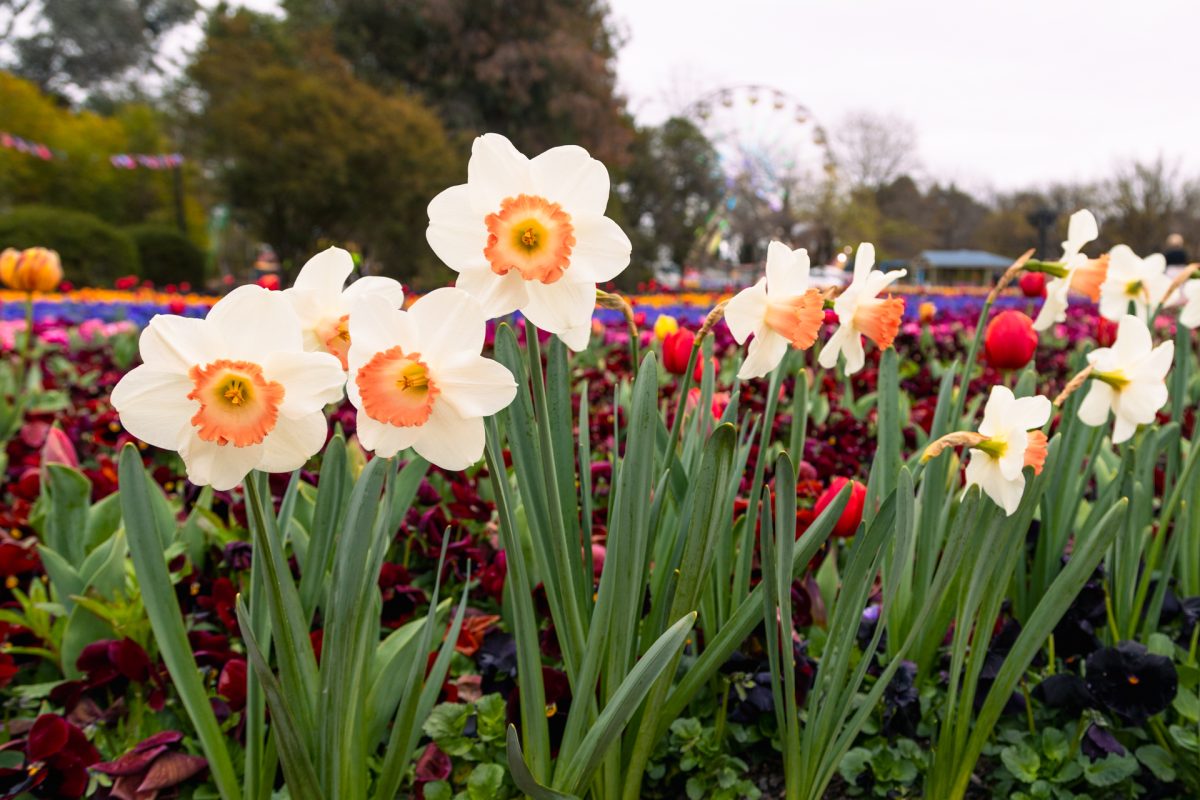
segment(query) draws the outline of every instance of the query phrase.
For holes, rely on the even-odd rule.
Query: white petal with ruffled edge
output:
[[[764,326],[757,331],[750,343],[746,357],[738,373],[738,379],[747,380],[758,378],[767,374],[777,367],[786,354],[789,344],[786,338]]]
[[[291,472],[304,466],[325,444],[328,432],[328,423],[323,413],[317,411],[292,419],[281,415],[275,426],[263,441],[263,454],[257,468],[269,472]]]
[[[608,172],[603,163],[591,157],[583,147],[568,145],[549,149],[528,162],[534,192],[558,204],[573,217],[592,216],[602,218],[610,195],[610,181]]]
[[[485,444],[484,420],[480,417],[462,417],[448,403],[435,404],[429,420],[420,430],[420,434],[413,446],[417,453],[430,462],[448,470],[462,470],[478,462],[482,457]]]
[[[280,382],[285,388],[285,394],[279,408],[281,416],[295,419],[306,416],[328,404],[340,401],[343,396],[346,377],[337,358],[327,353],[290,351],[276,351],[267,355],[262,364],[265,379]]]
[[[199,403],[186,397],[193,390],[193,381],[184,374],[162,371],[143,365],[124,375],[114,388],[111,397],[111,403],[120,416],[122,426],[135,437],[149,444],[163,449],[177,450],[193,431],[190,420],[199,408]]]
[[[766,279],[760,279],[757,283],[738,292],[726,305],[723,313],[725,322],[738,345],[743,344],[749,336],[762,326],[768,309],[768,292]]]

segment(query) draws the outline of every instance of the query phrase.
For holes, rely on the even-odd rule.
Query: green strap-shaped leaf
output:
[[[225,737],[216,721],[184,628],[182,615],[164,559],[162,542],[169,534],[159,531],[148,477],[145,473],[138,450],[133,444],[127,444],[121,453],[119,467],[122,507],[131,554],[146,610],[161,654],[199,739],[211,773],[223,800],[238,800],[241,792],[225,742]]]
[[[242,636],[251,665],[261,682],[273,719],[272,731],[277,744],[289,794],[295,800],[323,800],[324,796],[320,789],[313,765],[312,755],[306,747],[300,735],[301,730],[291,712],[291,706],[284,698],[284,693],[270,668],[266,663],[254,635],[244,603],[239,596],[236,605],[236,611]]]
[[[507,735],[507,761],[510,773],[518,789],[533,800],[580,800],[576,796],[562,793],[539,784],[530,772],[521,749],[518,735],[515,726],[509,725]]]

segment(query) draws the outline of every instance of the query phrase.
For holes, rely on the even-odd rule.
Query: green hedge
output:
[[[160,287],[170,284],[189,282],[196,291],[203,287],[205,276],[205,260],[203,252],[187,237],[174,228],[162,225],[144,224],[125,228],[125,232],[133,238],[139,253],[142,277],[150,280]]]
[[[0,214],[0,250],[8,247],[23,248],[41,246],[56,250],[60,256],[66,280],[81,286],[111,287],[117,277],[140,274],[139,255],[133,239],[122,231],[85,212],[46,206],[22,206]]]

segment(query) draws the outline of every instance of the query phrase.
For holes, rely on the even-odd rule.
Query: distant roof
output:
[[[1005,269],[1012,263],[1013,259],[985,251],[973,250],[924,250],[912,261],[917,262],[923,262],[931,267],[947,269]]]

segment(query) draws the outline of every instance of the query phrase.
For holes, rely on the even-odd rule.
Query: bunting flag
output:
[[[156,170],[169,169],[180,166],[184,160],[184,155],[177,153],[169,154],[116,154],[109,157],[110,163],[115,167],[121,169],[129,169],[144,168]],[[58,158],[66,158],[66,154],[60,151],[56,152],[46,145],[28,140],[0,130],[0,147],[18,151],[46,161]]]
[[[157,170],[174,168],[180,166],[185,158],[179,153],[155,155],[143,154],[118,154],[110,157],[110,161],[114,167],[122,169],[134,169],[139,167]]]
[[[0,130],[0,146],[22,152],[44,160],[50,160],[54,158],[54,153],[46,145],[30,141]]]

